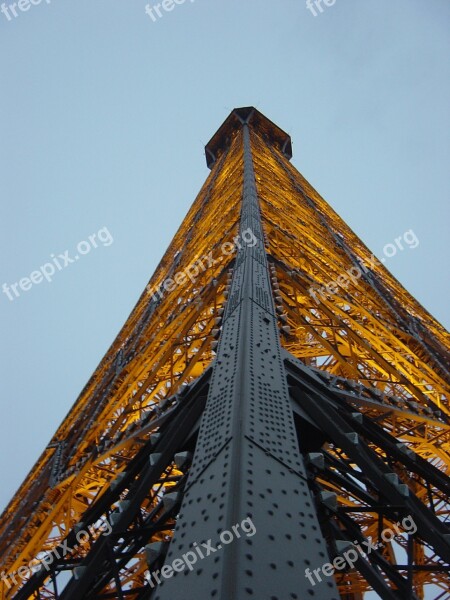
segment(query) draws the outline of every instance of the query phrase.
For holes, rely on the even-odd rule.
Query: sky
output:
[[[125,321],[208,174],[203,147],[234,107],[253,105],[293,137],[293,163],[379,258],[388,243],[412,228],[420,245],[400,251],[385,264],[404,286],[447,328],[449,283],[445,267],[448,256],[450,61],[450,2],[442,0],[338,0],[314,15],[303,0],[187,0],[156,16],[154,0],[34,0],[23,13],[7,0],[0,15],[0,116],[0,237],[1,253],[0,286],[9,286],[0,295],[2,418],[0,424],[0,511],[7,503],[55,431]],[[11,286],[55,259],[60,266],[42,280],[11,291]],[[80,248],[79,260],[66,261]]]

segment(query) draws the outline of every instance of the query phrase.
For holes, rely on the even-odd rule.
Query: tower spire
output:
[[[339,598],[333,580],[320,582],[314,589],[303,573],[307,565],[324,563],[327,551],[321,536],[310,537],[310,544],[301,544],[303,540],[320,529],[312,498],[308,490],[306,470],[298,446],[282,357],[279,331],[272,284],[277,279],[271,274],[265,250],[264,235],[255,181],[249,125],[254,112],[235,111],[242,124],[239,134],[242,139],[244,171],[239,233],[244,241],[248,232],[253,233],[251,246],[244,242],[236,255],[208,397],[180,515],[166,560],[166,565],[197,544],[213,540],[216,548],[221,547],[214,559],[199,561],[192,572],[188,568],[163,583],[154,600],[170,600],[181,587],[186,598],[210,597],[239,599],[276,597],[283,588],[283,598],[304,598],[312,592],[317,599],[330,600]],[[255,530],[250,539],[242,530],[242,525],[251,522]],[[271,552],[267,553],[263,539],[270,539]]]

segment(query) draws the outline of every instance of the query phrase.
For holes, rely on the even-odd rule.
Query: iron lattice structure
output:
[[[1,598],[78,600],[99,598],[171,600],[217,600],[360,599],[371,589],[384,599],[426,598],[450,598],[449,470],[448,333],[415,301],[289,162],[292,148],[289,136],[252,107],[234,110],[205,148],[211,173],[128,320],[44,452],[2,515],[0,528]],[[250,518],[257,532],[251,537],[241,536],[195,565],[155,584],[148,574],[245,520]],[[336,559],[355,542],[361,546],[370,538],[379,546],[332,574],[311,580],[304,573]],[[415,523],[416,532],[397,529],[407,519]],[[381,537],[388,528],[396,534],[388,540]],[[343,273],[360,273],[349,281]]]

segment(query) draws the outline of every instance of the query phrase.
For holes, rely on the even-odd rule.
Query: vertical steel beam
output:
[[[305,568],[320,566],[329,560],[306,479],[305,471],[296,436],[281,352],[280,342],[254,174],[250,136],[251,114],[245,120],[241,119],[244,168],[243,196],[240,223],[240,247],[237,253],[208,399],[203,417],[194,458],[174,536],[165,563],[167,579],[158,574],[161,582],[154,596],[155,600],[196,600],[203,598],[226,600],[301,600],[310,597],[320,600],[337,600],[339,596],[332,578],[314,585],[305,577]],[[188,556],[195,564],[181,570],[182,555]]]

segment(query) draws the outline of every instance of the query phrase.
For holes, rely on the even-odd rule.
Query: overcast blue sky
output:
[[[412,227],[420,241],[419,247],[399,253],[385,265],[434,316],[448,327],[448,219],[450,2],[441,0],[338,0],[315,18],[302,0],[190,0],[154,21],[145,12],[146,0],[44,0],[15,18],[8,7],[0,16],[1,81],[0,112],[1,267],[0,284],[18,282],[59,253],[72,252],[78,243],[105,226],[114,240],[109,246],[101,245],[55,274],[52,284],[44,281],[12,300],[0,292],[2,338],[1,383],[3,417],[0,426],[1,509],[7,503],[71,406],[128,315],[208,174],[202,148],[234,106],[254,105],[293,136],[294,164],[379,257],[385,244]]]

